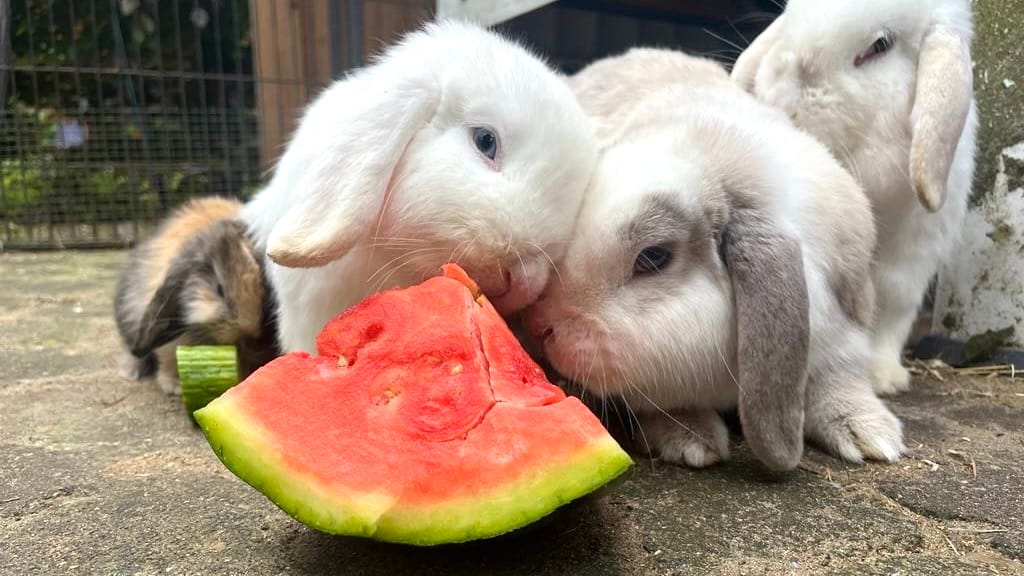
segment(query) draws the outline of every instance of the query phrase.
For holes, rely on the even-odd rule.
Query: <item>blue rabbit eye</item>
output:
[[[472,129],[472,136],[474,144],[479,152],[493,161],[497,155],[498,149],[498,139],[496,134],[490,129],[482,127],[477,127]]]

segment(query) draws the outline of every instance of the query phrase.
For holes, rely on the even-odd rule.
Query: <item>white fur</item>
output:
[[[934,29],[954,33],[968,47],[972,37],[970,3],[966,0],[886,0],[872,3],[811,0],[789,0],[783,15],[738,60],[732,75],[761,100],[785,111],[798,126],[820,139],[859,181],[872,201],[879,233],[873,274],[878,304],[878,319],[872,338],[875,389],[880,393],[896,393],[909,387],[909,374],[901,363],[902,351],[923,296],[931,279],[958,243],[973,176],[977,115],[973,100],[946,181],[945,200],[938,212],[932,214],[918,201],[911,177],[910,159],[918,59],[925,36]],[[859,66],[853,64],[857,55],[865,51],[884,28],[892,31],[895,42],[889,52]]]
[[[804,433],[840,456],[857,462],[865,457],[895,460],[902,450],[901,425],[875,396],[869,380],[868,318],[852,319],[840,305],[836,289],[865,294],[869,318],[871,286],[866,277],[874,238],[869,202],[853,180],[815,139],[793,128],[783,116],[734,87],[722,70],[708,72],[708,62],[669,51],[636,49],[620,57],[605,59],[580,72],[572,81],[585,110],[594,115],[599,139],[606,145],[585,196],[577,226],[559,271],[540,300],[527,310],[526,324],[535,336],[543,338],[544,351],[555,368],[599,396],[619,395],[637,412],[649,446],[664,459],[698,467],[728,457],[724,433],[713,410],[736,406],[738,392],[736,315],[728,270],[718,256],[716,239],[697,236],[698,228],[670,232],[698,253],[678,249],[669,267],[655,274],[633,275],[638,246],[629,247],[625,232],[654,195],[670,196],[676,206],[704,223],[728,220],[730,207],[745,203],[761,205],[783,231],[800,241],[808,293],[810,332]]]
[[[729,434],[726,425],[715,411],[707,409],[701,410],[678,410],[668,413],[642,411],[637,414],[638,423],[647,443],[645,447],[652,455],[673,463],[681,463],[693,468],[703,468],[729,459]]]
[[[270,257],[269,272],[278,303],[281,348],[315,352],[315,337],[326,321],[376,290],[413,284],[439,272],[440,264],[457,260],[477,281],[502,312],[514,312],[526,306],[539,295],[570,234],[597,152],[592,129],[562,78],[521,47],[474,25],[455,22],[429,24],[387,51],[377,63],[333,84],[307,109],[268,186],[247,205],[242,215]],[[493,127],[500,141],[500,150],[493,162],[474,147],[472,127]]]

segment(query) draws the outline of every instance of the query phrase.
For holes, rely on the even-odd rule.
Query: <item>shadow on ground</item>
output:
[[[1024,574],[1024,383],[1007,379],[968,378],[949,373],[918,378],[912,392],[891,402],[908,429],[909,458],[895,465],[847,466],[819,453],[809,453],[799,471],[782,479],[764,475],[740,444],[732,462],[699,473],[644,460],[621,486],[607,495],[570,506],[535,527],[492,541],[426,550],[323,535],[299,525],[223,468],[175,399],[163,397],[151,383],[125,381],[116,377],[117,340],[110,314],[113,281],[124,252],[62,253],[0,255],[0,465],[0,574],[539,574],[942,574]]]

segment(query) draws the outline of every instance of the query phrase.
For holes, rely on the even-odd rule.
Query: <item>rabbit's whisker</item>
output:
[[[715,350],[718,356],[726,370],[730,378],[736,386],[738,390],[743,391],[740,383],[732,371],[729,363],[724,356],[718,344],[713,342]]]
[[[706,438],[695,430],[685,424],[670,413],[662,408],[648,396],[638,387],[629,382],[626,382],[627,386],[646,400],[653,407],[659,412],[682,429],[700,441],[708,447],[714,450],[714,445]]]
[[[751,12],[732,20],[731,23],[763,22],[770,22],[776,19],[777,15],[765,12]]]
[[[738,58],[740,53],[734,50],[716,50],[718,51],[699,52],[698,55],[712,59],[721,64],[733,65]]]
[[[457,264],[461,263],[462,259],[466,256],[480,237],[479,233],[478,235],[468,242],[464,244],[463,248],[459,254],[454,258],[454,262]]]
[[[714,38],[741,52],[745,49],[743,47],[728,39],[718,34],[707,28],[702,28],[703,31]]]
[[[530,284],[529,270],[519,250],[514,248],[513,251],[520,263],[526,285]]]
[[[465,240],[458,243],[452,250],[447,259],[448,262],[455,262],[455,254],[469,241],[465,241]]]
[[[388,186],[388,187],[385,193],[381,207],[378,213],[378,217],[372,236],[375,238],[379,236],[383,224],[384,216],[387,212],[388,207],[394,192],[395,186]],[[370,256],[372,260],[373,252],[373,247],[371,247]]]
[[[649,442],[639,417],[634,410],[627,399],[624,397],[622,398],[623,404],[631,419],[629,429],[630,438],[634,436],[633,429],[633,422],[635,422],[636,430],[640,437],[644,445],[653,469],[655,458],[654,452]]]
[[[748,48],[750,44],[750,40],[742,34],[735,24],[733,20],[728,21],[729,25],[736,34],[736,35],[740,37]]]
[[[840,141],[839,144],[841,148],[840,152],[842,152],[843,160],[847,168],[853,175],[855,179],[859,182],[863,181],[859,167],[855,161],[852,153],[844,142]]]
[[[390,279],[403,268],[411,264],[415,261],[415,255],[410,254],[402,263],[394,267],[384,276],[380,280],[375,287],[376,292],[384,289]]]
[[[564,286],[564,283],[557,265],[547,252],[539,245],[535,243],[529,243],[535,249],[546,259],[547,259],[551,266],[556,278],[560,285]]]
[[[422,248],[401,253],[396,257],[381,266],[371,275],[366,280],[366,284],[373,282],[374,278],[386,270],[391,265],[401,260],[410,259],[420,254],[438,251],[440,249],[435,247],[436,248]]]

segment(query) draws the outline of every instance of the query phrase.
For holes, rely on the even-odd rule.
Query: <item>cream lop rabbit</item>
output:
[[[761,100],[786,112],[796,125],[818,138],[857,178],[872,201],[879,235],[873,272],[878,302],[878,317],[872,338],[875,387],[880,394],[907,390],[911,378],[900,357],[923,296],[931,280],[958,241],[973,178],[977,115],[973,92],[970,46],[972,38],[971,8],[968,0],[883,0],[868,3],[831,0],[789,0],[784,11],[740,56],[731,74],[736,82]]]
[[[598,396],[623,397],[637,414],[643,436],[655,456],[699,468],[728,457],[728,433],[716,410],[738,406],[745,436],[756,456],[772,469],[792,469],[801,460],[804,435],[846,460],[896,460],[903,450],[901,423],[872,392],[867,328],[872,320],[873,293],[868,272],[875,234],[868,200],[851,176],[811,137],[793,127],[784,116],[735,87],[724,70],[710,61],[667,50],[638,49],[587,66],[570,81],[585,110],[593,116],[603,148],[560,270],[537,303],[527,309],[525,322],[555,369]]]

